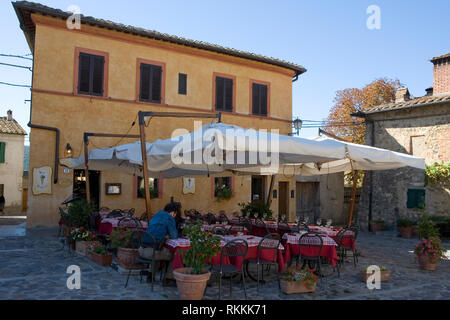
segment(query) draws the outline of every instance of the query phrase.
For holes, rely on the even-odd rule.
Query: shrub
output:
[[[424,254],[428,256],[431,262],[431,263],[435,263],[445,258],[446,249],[443,246],[441,240],[437,237],[433,237],[429,238],[422,238],[419,243],[415,246],[414,252],[417,257]]]
[[[70,227],[76,228],[80,228],[82,227],[87,229],[89,226],[89,220],[90,214],[94,211],[95,205],[92,203],[88,203],[85,199],[78,200],[71,203],[69,207],[67,212],[62,211],[61,213],[62,223]]]
[[[299,265],[295,267],[290,267],[286,269],[281,272],[281,279],[287,281],[291,282],[295,281],[299,281],[303,282],[308,289],[310,289],[318,282],[319,278],[314,272],[314,270],[309,270],[301,269]]]
[[[108,254],[106,250],[103,246],[99,247],[98,247],[93,250],[93,253],[100,255],[104,255],[103,256]]]
[[[131,229],[127,229],[123,227],[118,227],[117,229],[113,230],[109,236],[106,238],[111,241],[111,247],[115,249],[116,248],[128,248],[132,245],[131,244],[132,235],[134,231]]]
[[[402,218],[397,220],[397,226],[400,227],[412,227],[413,225],[413,221],[407,218]]]
[[[272,219],[273,212],[270,208],[270,205],[268,205],[264,202],[253,203],[249,202],[247,203],[241,203],[237,204],[241,207],[242,216],[245,217],[252,219],[253,218],[264,219],[268,220]]]

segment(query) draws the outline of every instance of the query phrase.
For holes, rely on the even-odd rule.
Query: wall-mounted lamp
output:
[[[299,132],[302,127],[302,120],[297,117],[296,119],[292,121],[292,125],[295,130],[296,131],[290,134],[292,136],[294,134],[299,135]]]
[[[73,152],[72,148],[68,142],[65,149],[65,157],[67,158],[72,157]]]

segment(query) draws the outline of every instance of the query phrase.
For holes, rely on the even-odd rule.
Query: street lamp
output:
[[[296,131],[296,135],[299,135],[299,132],[302,127],[302,120],[297,117],[292,123],[293,123],[293,127]]]

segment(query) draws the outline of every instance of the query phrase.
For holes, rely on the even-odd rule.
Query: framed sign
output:
[[[105,183],[105,191],[106,195],[120,195],[121,193],[121,183]]]
[[[45,194],[51,194],[51,186],[52,168],[48,166],[43,166],[45,167],[35,168],[33,170],[33,183],[32,190],[34,195]]]
[[[195,178],[187,177],[188,178],[183,178],[183,194],[194,194],[195,192]]]

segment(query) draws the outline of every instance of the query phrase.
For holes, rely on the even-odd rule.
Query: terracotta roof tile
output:
[[[7,117],[0,117],[0,133],[5,134],[27,135],[26,131],[18,124],[16,120],[7,120]]]
[[[93,18],[95,17],[81,15],[81,22],[99,27],[107,28],[122,32],[129,33],[155,39],[192,47],[216,52],[238,57],[249,59],[274,65],[286,68],[295,71],[297,76],[307,71],[303,66],[283,60],[226,47],[201,41],[197,41],[163,33],[153,30],[148,30],[143,28],[117,23],[108,20]],[[32,23],[29,21],[29,12],[35,12],[59,18],[67,19],[72,13],[49,7],[36,3],[25,1],[15,1],[13,5],[21,23],[26,25]],[[33,33],[33,29],[24,32]],[[31,35],[32,39],[35,36]]]

